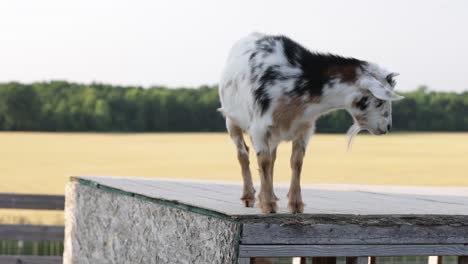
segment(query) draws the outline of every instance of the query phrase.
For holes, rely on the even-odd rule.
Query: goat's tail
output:
[[[223,116],[223,117],[227,117],[226,116],[224,109],[221,107],[222,108],[218,108],[217,111],[221,113]]]

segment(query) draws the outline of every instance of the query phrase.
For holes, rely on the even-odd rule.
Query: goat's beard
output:
[[[350,151],[352,147],[354,137],[359,133],[362,129],[359,125],[358,123],[354,123],[348,130],[347,132],[348,140],[347,147],[348,151]]]

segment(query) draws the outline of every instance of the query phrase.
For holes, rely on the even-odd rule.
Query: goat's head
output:
[[[391,102],[393,101],[402,99],[403,97],[396,94],[393,90],[395,86],[395,82],[394,78],[399,74],[395,73],[388,73],[378,68],[374,68],[369,71],[365,69],[355,82],[355,90],[352,95],[348,109],[354,120],[354,124],[348,132],[352,137],[361,130],[366,130],[375,135],[380,135],[385,134],[392,128],[392,109]]]

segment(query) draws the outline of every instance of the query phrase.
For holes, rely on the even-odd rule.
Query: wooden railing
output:
[[[34,241],[63,241],[64,237],[64,226],[35,225],[13,224],[0,224],[0,240]],[[15,194],[5,194],[0,193],[0,209],[22,209],[45,210],[64,210],[64,196],[56,195],[37,195]],[[4,255],[0,255],[0,264],[14,264],[18,263],[27,264],[31,264],[62,263],[62,256],[32,256],[20,255],[16,256]]]

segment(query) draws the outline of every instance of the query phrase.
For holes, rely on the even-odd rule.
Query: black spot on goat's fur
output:
[[[254,60],[257,54],[257,52],[252,52],[252,53],[249,58],[250,61]]]
[[[369,104],[369,98],[366,96],[365,96],[360,99],[360,100],[355,102],[355,106],[361,110],[362,111],[366,110]]]
[[[271,103],[271,99],[268,95],[265,90],[267,88],[264,86],[262,86],[258,88],[254,91],[255,100],[259,105],[261,109],[261,112],[262,114],[266,112],[269,107]]]
[[[381,107],[384,103],[384,101],[379,99],[377,99],[376,102],[376,106],[377,108]]]
[[[302,75],[296,80],[296,86],[293,92],[298,95],[302,95],[307,92],[310,96],[320,96],[325,85],[335,78],[350,79],[354,79],[356,76],[356,70],[364,65],[365,62],[352,58],[347,58],[331,54],[313,53],[294,41],[283,36],[278,37],[283,43],[284,52],[290,64],[299,67],[302,71]]]
[[[273,85],[277,81],[285,80],[289,78],[280,71],[279,65],[273,65],[268,67],[264,71],[260,76],[259,81],[259,87],[255,90],[254,95],[255,95],[255,99],[260,106],[262,115],[268,108],[271,102],[271,97],[270,99],[266,91],[270,85]]]
[[[306,94],[311,97],[321,96],[324,86],[331,83],[335,79],[339,79],[344,82],[353,82],[357,77],[357,69],[364,66],[367,62],[352,58],[347,58],[331,54],[313,53],[294,41],[284,36],[267,36],[257,41],[256,46],[249,58],[249,62],[252,82],[258,81],[258,87],[253,91],[256,103],[260,106],[262,114],[267,111],[271,103],[271,99],[268,95],[268,88],[277,81],[293,79],[294,86],[288,93],[289,96],[302,96]],[[271,55],[276,56],[275,52],[282,52],[289,64],[288,67],[300,69],[301,74],[291,75],[287,75],[281,71],[280,65],[274,65],[266,67],[260,67],[263,59]],[[279,43],[281,43],[282,51],[275,50],[280,47]]]

